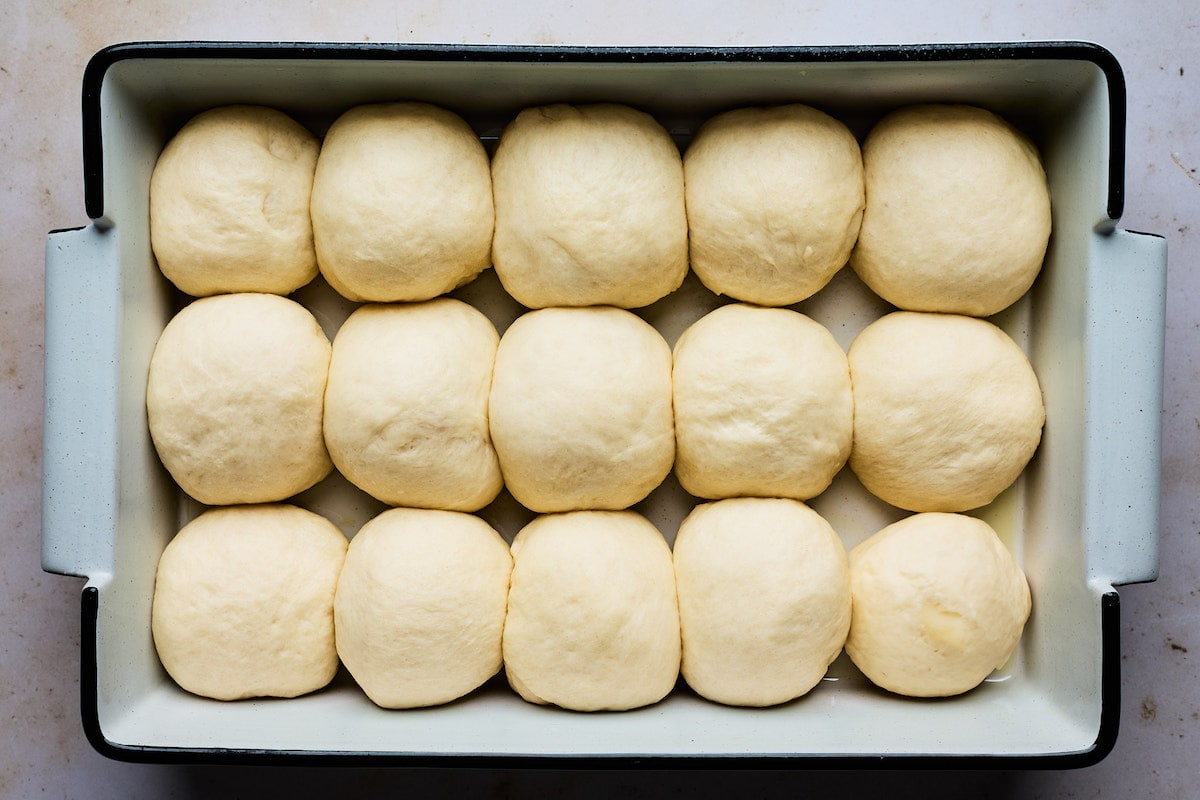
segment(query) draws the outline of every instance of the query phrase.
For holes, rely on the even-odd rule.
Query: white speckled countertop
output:
[[[494,3],[355,0],[349,3],[141,0],[97,4],[57,0],[10,0],[0,5],[0,204],[4,230],[0,262],[0,680],[0,798],[157,798],[264,795],[373,797],[405,792],[436,796],[760,796],[834,792],[851,797],[1200,798],[1200,791],[1200,490],[1200,273],[1194,265],[1200,246],[1200,8],[1191,0],[1172,0],[1135,6],[1112,2],[1019,3],[990,8],[948,0],[911,4],[700,0]],[[1079,39],[1097,42],[1113,52],[1124,68],[1128,92],[1125,228],[1164,235],[1169,248],[1160,577],[1155,583],[1122,588],[1122,698],[1120,735],[1113,754],[1094,767],[1074,771],[905,773],[789,772],[616,772],[593,775],[559,772],[140,766],[107,761],[89,747],[81,729],[78,702],[80,580],[41,572],[40,539],[44,245],[48,230],[84,225],[79,94],[82,69],[93,52],[110,43],[148,39],[220,39],[663,45],[763,45]]]

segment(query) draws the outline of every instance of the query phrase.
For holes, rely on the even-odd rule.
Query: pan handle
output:
[[[121,323],[119,263],[116,228],[101,229],[94,223],[83,228],[50,232],[46,245],[43,482],[42,525],[42,566],[47,572],[93,578],[111,572],[118,505],[118,408],[119,366],[117,359]]]
[[[1166,240],[1156,235],[1116,230],[1092,238],[1092,263],[1096,266],[1088,288],[1086,409],[1085,520],[1088,572],[1091,579],[1114,585],[1154,581],[1159,573],[1160,462],[1165,320]]]

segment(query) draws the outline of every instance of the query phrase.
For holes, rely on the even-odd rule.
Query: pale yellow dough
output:
[[[150,182],[150,232],[153,251],[162,273],[183,292],[197,297],[230,292],[264,292],[286,295],[311,281],[318,273],[308,209],[319,145],[312,133],[280,111],[259,106],[227,106],[206,111],[191,119],[172,137],[157,160]]]
[[[853,402],[847,356],[825,327],[793,310],[734,304],[723,306],[701,318],[684,332],[674,348],[673,387],[677,450],[674,470],[683,488],[695,496],[712,499],[742,496],[811,498],[824,491],[849,457],[853,424]]]
[[[359,303],[427,300],[469,282],[490,265],[494,217],[489,158],[472,127],[454,113],[429,104],[408,102],[361,105],[347,111],[332,124],[323,142],[315,171],[311,211],[317,258],[322,275],[340,294]]]
[[[526,307],[610,305],[633,309],[647,305],[678,289],[688,268],[683,172],[680,152],[665,129],[647,113],[616,104],[571,105],[559,104],[526,109],[503,131],[492,164],[496,213],[494,256],[496,273],[507,291]]]
[[[333,467],[322,436],[323,402],[331,351],[330,342],[311,313],[292,300],[271,294],[241,293],[202,298],[191,303],[170,320],[159,338],[149,366],[146,403],[150,434],[162,462],[179,486],[196,500],[211,505],[275,502],[299,493],[328,475]]]
[[[195,694],[227,701],[262,696],[293,697],[322,689],[334,676],[338,663],[334,637],[333,603],[336,584],[347,548],[347,538],[326,518],[294,506],[279,504],[210,509],[183,527],[164,549],[158,564],[152,606],[152,630],[155,647],[165,669],[181,687]]]
[[[645,518],[631,511],[583,511],[537,517],[516,535],[512,547],[514,563],[503,642],[504,662],[509,683],[526,701],[581,711],[624,710],[652,704],[667,696],[678,678],[680,661],[680,631],[671,553],[660,532]]]
[[[840,654],[850,625],[851,607],[847,554],[837,534],[823,518],[803,503],[788,499],[735,498],[697,506],[681,524],[673,548],[682,637],[682,675],[693,690],[712,701],[741,706],[766,706],[782,703],[806,694],[822,680],[830,663]]]
[[[849,465],[865,487],[882,500],[910,511],[965,511],[988,504],[1017,479],[1040,444],[1045,411],[1038,379],[1024,352],[1003,330],[985,320],[957,315],[896,311],[872,323],[857,336],[848,353],[855,404],[854,436]]]
[[[521,316],[506,331],[497,351],[489,409],[491,432],[507,488],[521,504],[537,512],[626,508],[646,497],[670,472],[675,451],[671,390],[671,351],[661,335],[632,312],[610,307],[540,309]]]
[[[337,650],[348,671],[372,701],[384,708],[410,708],[443,704],[471,692],[497,673],[502,664],[501,645],[512,562],[507,543],[481,518],[459,512],[398,508],[386,511],[365,524],[353,537],[338,584],[334,608]]]
[[[482,312],[454,298],[440,298],[412,304],[366,304],[353,311],[334,338],[325,403],[324,435],[334,464],[350,482],[387,504],[466,511],[476,511],[495,499],[502,485],[499,463],[490,438],[487,405],[499,334]]]
[[[914,515],[887,527],[853,549],[849,556],[854,615],[845,649],[852,660],[873,683],[894,693],[922,697],[952,696],[971,690],[1009,659],[1018,643],[1031,610],[1031,592],[1022,570],[991,527],[981,520],[958,514],[930,513]]]
[[[863,281],[881,297],[902,309],[990,316],[1012,304],[1029,289],[1041,269],[1051,230],[1051,203],[1047,179],[1034,143],[1007,122],[985,109],[960,105],[920,105],[897,110],[880,121],[868,135],[863,146],[867,205],[851,264]]]
[[[805,105],[791,104],[769,107],[741,108],[719,114],[702,125],[684,155],[685,180],[691,266],[703,283],[714,292],[762,305],[781,306],[802,301],[819,291],[845,265],[858,234],[864,206],[863,164],[857,140],[844,124],[825,113]]]

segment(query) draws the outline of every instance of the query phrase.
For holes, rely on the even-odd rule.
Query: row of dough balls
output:
[[[633,511],[582,511],[538,516],[517,534],[510,548],[497,532],[473,514],[419,509],[391,509],[370,521],[349,541],[325,518],[291,505],[249,505],[209,510],[184,527],[168,545],[159,562],[152,611],[153,638],[162,663],[175,682],[192,693],[219,699],[303,695],[328,685],[340,661],[369,698],[386,709],[440,705],[466,695],[504,669],[510,686],[526,701],[582,711],[630,709],[658,702],[674,688],[679,675],[704,698],[735,706],[772,706],[806,694],[818,684],[842,649],[873,683],[895,693],[925,698],[968,692],[1009,659],[1021,636],[1031,605],[1028,583],[1018,565],[988,524],[961,514],[917,513],[878,532],[847,554],[831,526],[804,503],[782,499],[730,499],[697,506],[681,525],[672,550],[654,525]]]
[[[963,511],[986,505],[1016,480],[1039,445],[1045,414],[1037,378],[1023,352],[1003,331],[986,320],[958,315],[895,311],[864,328],[846,354],[825,327],[796,311],[739,304],[722,305],[685,329],[672,351],[657,330],[631,312],[611,307],[551,308],[527,312],[501,336],[480,310],[450,297],[409,304],[364,304],[350,315],[330,343],[309,310],[278,295],[241,293],[197,299],[167,323],[151,360],[147,388],[148,429],[162,462],[182,489],[205,505],[281,502],[310,487],[337,468],[348,481],[387,505],[465,511],[480,510],[506,486],[517,501],[537,513],[631,508],[659,485],[673,469],[685,491],[708,500],[750,495],[807,500],[823,492],[847,462],[867,489],[888,503],[913,511]]]
[[[505,290],[526,307],[602,305],[641,308],[676,290],[690,267],[712,292],[761,305],[792,305],[818,292],[848,261],[868,286],[899,309],[989,316],[1026,293],[1041,268],[1051,228],[1049,190],[1038,152],[1026,137],[991,111],[964,105],[923,105],[899,109],[880,120],[861,145],[842,121],[802,104],[728,110],[703,124],[682,154],[666,129],[645,112],[615,104],[538,106],[524,110],[505,128],[491,158],[470,125],[450,111],[423,103],[384,103],[354,107],[335,120],[322,141],[280,111],[250,105],[215,108],[190,120],[166,145],[152,175],[150,197],[151,244],[162,272],[181,290],[196,297],[229,292],[290,293],[321,273],[340,294],[356,302],[406,302],[430,299],[467,283],[492,264]]]

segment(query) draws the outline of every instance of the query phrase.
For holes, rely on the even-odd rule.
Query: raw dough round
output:
[[[503,643],[504,662],[509,683],[526,701],[581,711],[629,709],[658,702],[673,689],[679,674],[680,654],[679,620],[670,550],[660,532],[643,517],[631,511],[582,511],[537,517],[518,533],[512,544],[514,564]]]
[[[384,708],[411,708],[447,703],[470,692],[498,673],[502,663],[501,642],[512,562],[507,543],[486,522],[470,514],[450,511],[401,508],[387,510],[367,523],[353,536],[338,583],[334,609],[338,653],[351,675],[372,701]]]
[[[1018,478],[1040,443],[1045,411],[1037,377],[1023,351],[1004,331],[987,321],[967,316],[896,311],[870,324],[853,342],[848,353],[855,404],[854,435],[849,465],[864,486],[878,498],[910,511],[963,511],[986,505]]]
[[[1019,640],[1032,606],[1027,578],[992,528],[981,520],[959,514],[927,513],[914,515],[888,526],[853,549],[849,555],[853,611],[846,651],[855,664],[876,685],[899,694],[922,697],[952,696],[972,689],[1008,660]]]
[[[320,689],[333,678],[339,661],[335,648],[333,606],[335,589],[347,547],[346,538],[328,519],[295,506],[278,504],[240,506],[208,510],[183,527],[165,548],[159,560],[152,604],[153,641],[164,668],[181,687],[194,694],[224,700],[264,696],[293,697]]]
[[[702,283],[714,292],[763,305],[782,306],[802,301],[819,291],[845,265],[858,234],[864,206],[863,166],[858,141],[844,124],[821,111],[798,103],[771,107],[734,109],[712,118],[701,127],[684,155],[685,181],[691,264]]]
[[[494,255],[496,272],[507,292],[527,307],[606,305],[633,308],[645,306],[678,289],[688,269],[687,234],[682,163],[679,151],[666,130],[646,113],[615,104],[571,106],[562,104],[526,109],[504,130],[492,161],[496,216]]]
[[[150,185],[150,232],[153,251],[162,273],[182,291],[195,297],[234,292],[264,292],[286,295],[311,281],[317,274],[309,206],[319,142],[309,131],[280,111],[259,106],[227,106],[206,111],[191,119],[166,145],[153,170]]]
[[[150,434],[162,462],[179,486],[196,500],[209,505],[273,502],[298,494],[328,475],[332,467],[322,434],[323,399],[330,360],[331,344],[312,314],[293,300],[271,294],[241,293],[207,297],[192,302],[171,319],[160,336],[149,367],[146,402]]]
[[[1041,268],[1051,229],[1051,203],[1046,175],[1034,144],[1004,120],[985,109],[959,105],[923,105],[897,110],[879,122],[863,144],[867,206],[850,264],[866,284],[887,301],[903,309],[990,316],[1012,304],[1029,289]]]
[[[803,503],[785,499],[739,498],[698,505],[681,524],[673,547],[682,639],[682,675],[693,690],[712,701],[741,706],[769,706],[802,696],[818,684],[842,649],[850,625],[851,607],[847,556],[839,537],[823,518]]]
[[[677,341],[674,352],[673,388],[677,447],[675,473],[684,489],[695,496],[713,499],[741,496],[811,498],[825,490],[849,457],[853,427],[853,402],[847,356],[826,328],[794,310],[734,304],[717,308],[689,327]]]
[[[433,298],[472,280],[490,264],[494,217],[489,159],[483,145],[469,125],[454,113],[424,103],[385,103],[354,107],[338,118],[327,132],[316,167],[311,212],[318,264],[324,277],[341,295],[358,302],[418,301]]]
[[[499,335],[490,321],[474,307],[449,297],[411,304],[367,304],[354,311],[335,335],[325,402],[325,438],[334,464],[349,481],[388,505],[469,511],[476,511],[494,500],[502,486],[500,467],[490,439],[487,403]]]
[[[645,498],[670,472],[675,452],[671,389],[671,350],[658,332],[631,312],[610,307],[547,308],[522,315],[506,331],[497,351],[490,403],[491,432],[506,485],[514,497],[527,508],[542,513],[586,509],[624,509]]]

